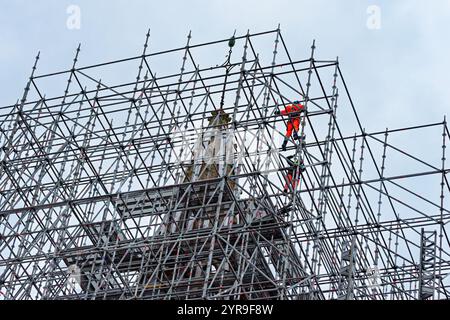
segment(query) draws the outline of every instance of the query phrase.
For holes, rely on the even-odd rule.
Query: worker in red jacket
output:
[[[296,141],[298,138],[298,133],[300,125],[300,119],[301,113],[305,111],[304,107],[299,101],[295,101],[289,105],[282,111],[278,110],[275,111],[275,115],[279,115],[288,116],[289,118],[287,125],[285,137],[282,146],[282,150],[285,151],[286,149],[287,143],[289,139],[292,135]]]
[[[302,174],[306,169],[306,168],[302,160],[299,160],[298,156],[291,155],[286,158],[287,162],[289,166],[286,173],[286,183],[285,183],[283,192],[287,194],[290,190],[294,191],[299,181],[298,169]]]

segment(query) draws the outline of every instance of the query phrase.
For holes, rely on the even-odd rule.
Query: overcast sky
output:
[[[0,13],[0,84],[1,88],[0,105],[12,105],[21,94],[37,51],[42,51],[37,74],[70,68],[77,43],[82,42],[82,50],[79,65],[83,65],[140,54],[146,31],[150,27],[152,36],[150,51],[155,51],[184,45],[187,33],[192,29],[194,43],[228,37],[236,28],[239,35],[247,31],[256,32],[272,29],[280,23],[284,38],[296,59],[307,58],[311,41],[316,38],[318,58],[326,59],[340,56],[341,66],[360,114],[368,129],[375,130],[425,122],[441,121],[449,109],[450,101],[449,79],[450,75],[450,45],[447,37],[450,27],[450,0],[421,1],[417,0],[352,0],[276,1],[252,0],[202,1],[198,0],[182,1],[167,1],[76,0],[68,1],[54,0],[22,1],[2,1]],[[66,21],[72,16],[67,10],[72,4],[80,8],[80,29],[69,29]],[[368,19],[375,17],[367,9],[374,5],[380,9],[380,30],[367,27]]]

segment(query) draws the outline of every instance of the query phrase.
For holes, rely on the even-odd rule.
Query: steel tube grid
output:
[[[0,299],[339,299],[447,299],[450,246],[447,227],[450,217],[447,201],[450,189],[445,151],[450,135],[446,121],[374,132],[365,132],[337,60],[318,60],[314,42],[309,59],[293,60],[278,26],[275,30],[233,37],[237,45],[226,47],[228,39],[192,45],[190,32],[185,47],[148,54],[150,32],[146,36],[142,55],[83,67],[77,67],[81,46],[77,47],[71,69],[37,76],[38,53],[22,97],[16,104],[0,108]],[[291,141],[285,153],[279,149],[286,121],[272,113],[293,100],[301,100],[309,111],[302,118],[301,132],[308,136],[304,145]],[[405,132],[411,135],[432,132],[442,135],[441,152],[431,161],[427,155],[409,151],[395,140]],[[307,170],[298,176],[299,185],[287,195],[282,193],[287,171],[286,157],[294,153],[304,161]],[[134,81],[118,78],[114,84],[93,76],[128,63],[138,64]],[[181,55],[180,72],[164,73],[164,66],[153,65],[152,60],[174,54]],[[62,75],[68,78],[63,94],[46,97],[44,80],[57,81]],[[436,233],[434,255],[427,260],[423,258],[423,232]],[[342,274],[344,243],[352,243],[351,273]],[[226,61],[200,67],[203,49],[210,58],[216,53]],[[267,57],[258,52],[259,42],[273,41],[273,50]],[[414,162],[413,171],[403,171],[402,161]],[[424,295],[423,270],[427,270],[427,288],[433,288]],[[433,186],[439,186],[438,196],[432,196]],[[158,67],[163,70],[161,75],[155,75]]]

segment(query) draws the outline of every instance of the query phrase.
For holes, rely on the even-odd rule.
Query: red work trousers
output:
[[[299,130],[300,122],[300,118],[292,118],[294,119],[289,119],[288,123],[287,121],[286,138],[290,138],[293,132],[293,130],[294,128],[297,133]]]
[[[286,183],[284,187],[285,192],[290,190],[290,186],[292,189],[293,190],[295,190],[296,187],[298,182],[298,179],[294,179],[293,174],[294,176],[294,172],[288,172],[288,174],[286,176]]]

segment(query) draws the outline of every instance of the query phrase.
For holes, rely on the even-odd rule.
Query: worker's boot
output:
[[[287,144],[288,140],[286,138],[283,142],[282,147],[281,146],[282,151],[286,151]]]
[[[292,209],[292,204],[290,204],[283,207],[284,208],[279,209],[277,213],[280,215],[285,215],[287,216]]]
[[[294,140],[298,140],[299,136],[298,138],[298,133],[295,131],[294,130],[293,136]]]

